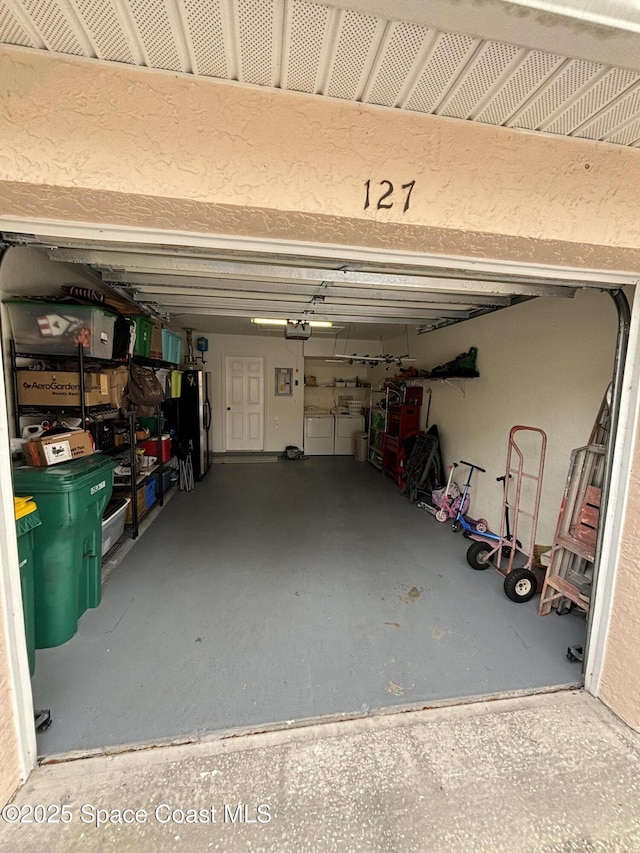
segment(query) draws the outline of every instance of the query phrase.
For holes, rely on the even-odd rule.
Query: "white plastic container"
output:
[[[363,462],[367,462],[368,442],[368,435],[365,431],[361,433],[355,433],[353,437],[354,456],[357,461]]]
[[[126,511],[130,502],[130,498],[116,498],[109,502],[105,510],[102,521],[102,544],[101,555],[103,558],[122,536],[124,532]]]

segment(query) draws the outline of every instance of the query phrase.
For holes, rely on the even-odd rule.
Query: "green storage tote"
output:
[[[34,585],[34,531],[41,523],[36,504],[31,501],[26,502],[22,499],[15,499],[16,528],[24,619],[26,641],[30,674],[33,675],[35,671],[35,608]]]
[[[48,648],[61,645],[75,635],[80,616],[90,607],[98,606],[101,599],[101,560],[102,514],[112,494],[114,461],[99,454],[44,468],[24,466],[14,469],[14,491],[19,496],[32,495],[37,504],[41,523],[33,532],[35,625],[35,648]]]
[[[134,318],[136,326],[136,335],[134,347],[134,354],[147,358],[151,357],[151,352],[153,328],[153,323],[147,317],[141,316],[137,316]]]

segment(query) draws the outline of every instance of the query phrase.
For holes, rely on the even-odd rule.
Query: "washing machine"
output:
[[[334,455],[354,455],[353,437],[355,433],[364,431],[364,415],[334,414],[335,423],[334,436],[334,447],[333,451]]]
[[[334,451],[334,416],[327,412],[307,412],[304,416],[304,453],[307,455],[333,455]]]

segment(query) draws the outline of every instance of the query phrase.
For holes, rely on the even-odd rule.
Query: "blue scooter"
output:
[[[483,518],[475,520],[465,517],[462,511],[462,507],[466,506],[472,477],[474,470],[486,473],[486,469],[468,462],[461,460],[459,464],[469,466],[469,472],[463,490],[458,510],[452,524],[452,528],[453,532],[457,532],[463,529],[466,535],[479,533],[486,535],[488,531],[488,522]]]

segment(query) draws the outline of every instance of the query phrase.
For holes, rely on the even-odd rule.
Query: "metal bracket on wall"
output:
[[[445,384],[462,394],[463,397],[466,397],[466,378],[454,378],[456,377],[446,378],[430,378],[429,381]]]

